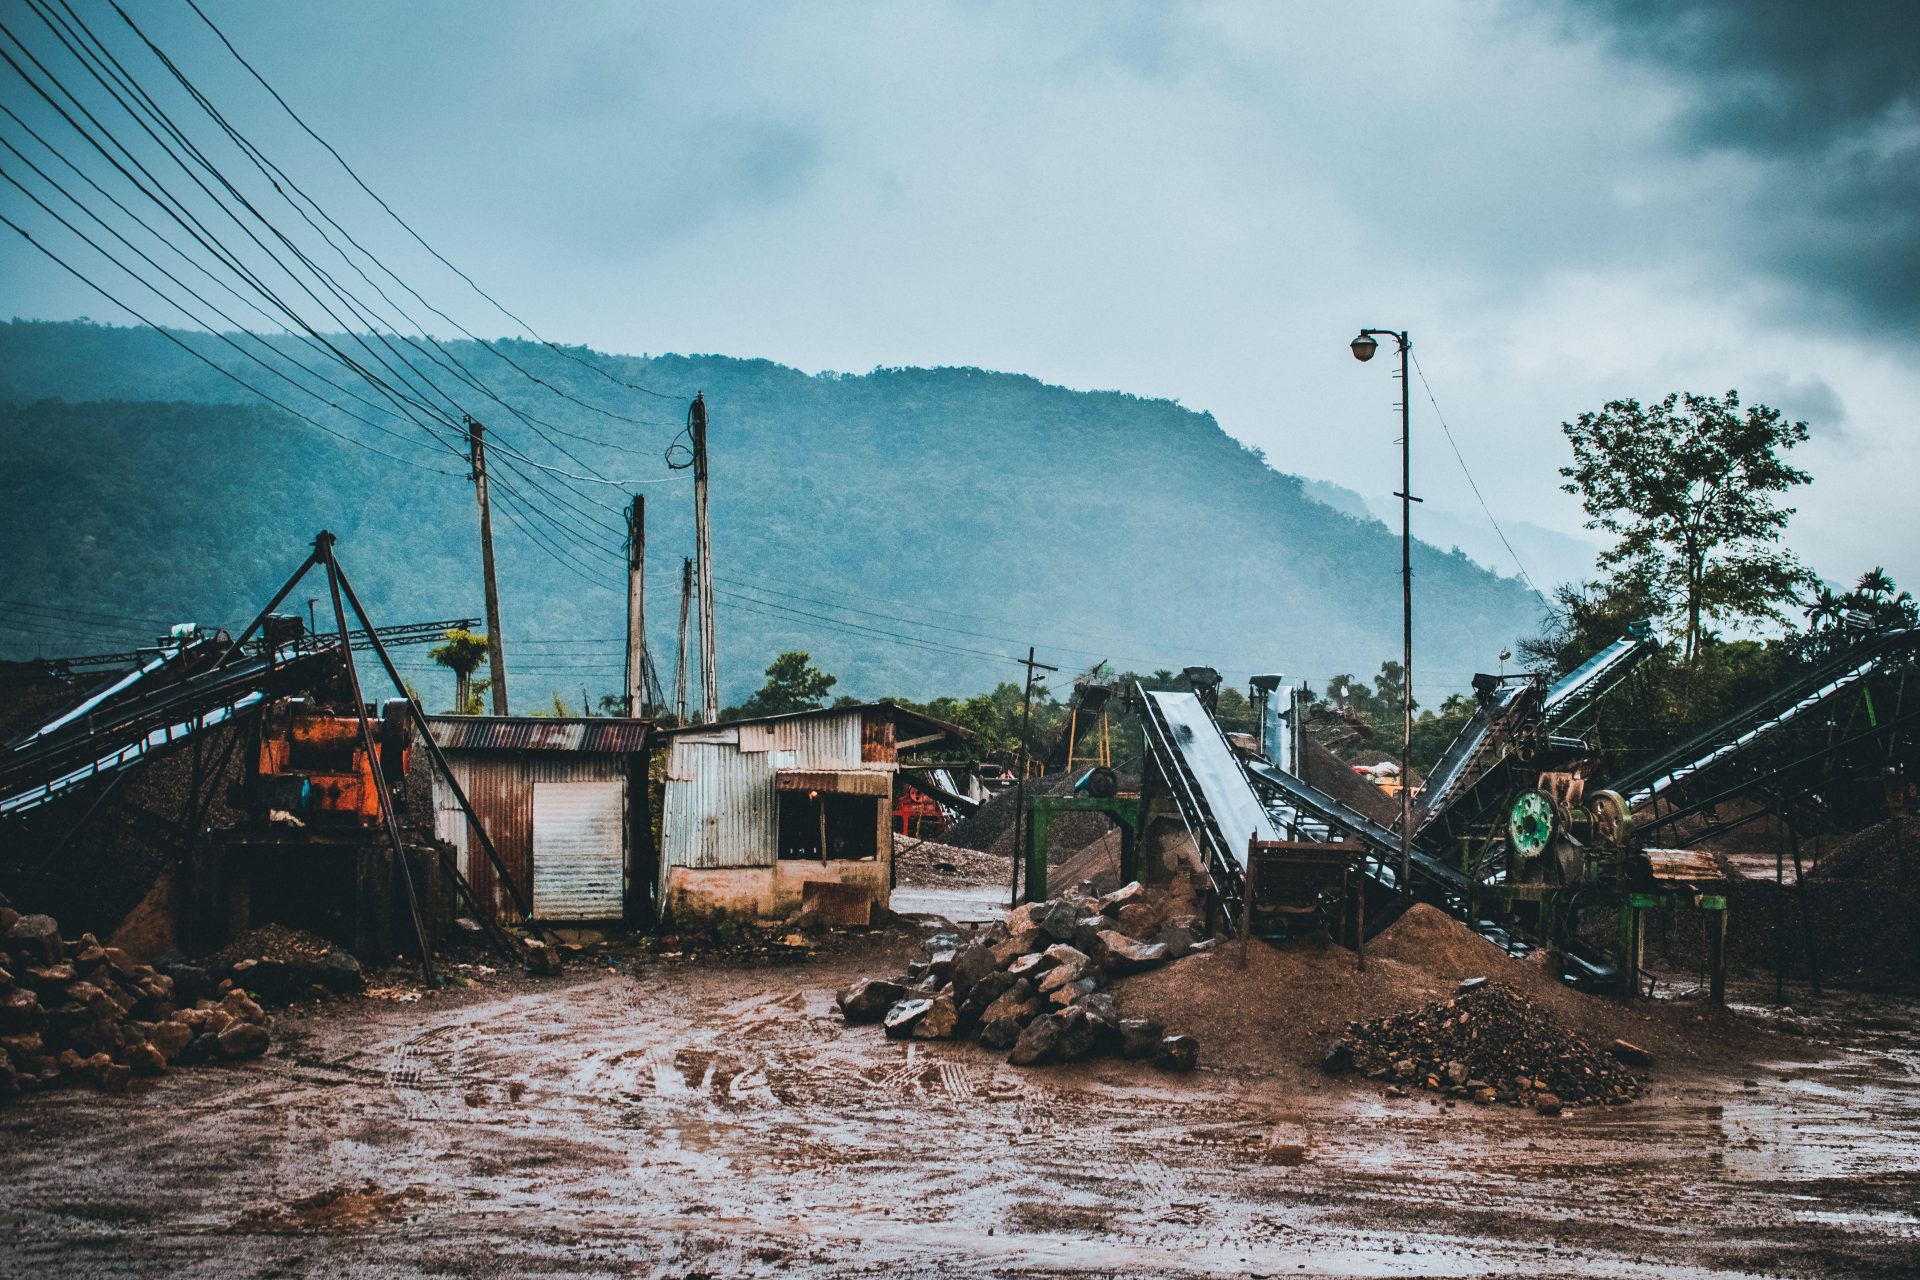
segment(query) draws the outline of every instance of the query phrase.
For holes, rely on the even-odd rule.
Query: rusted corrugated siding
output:
[[[778,721],[773,724],[774,767],[784,769],[815,770],[857,769],[860,765],[863,715],[858,709]]]
[[[892,764],[896,762],[895,727],[892,718],[875,714],[863,717],[861,749],[861,760],[866,763]]]
[[[537,782],[625,781],[628,758],[622,755],[563,752],[448,752],[448,763],[510,874],[530,902],[532,889],[533,784]],[[499,880],[477,837],[468,837],[465,820],[441,779],[435,778],[436,831],[461,851],[460,866],[481,902],[491,902],[498,915],[510,919],[518,915],[511,896]]]
[[[665,805],[662,820],[662,886],[667,867],[717,868],[773,865],[777,856],[777,816],[773,752],[740,752],[734,745],[675,740],[670,748],[665,785]]]
[[[428,728],[435,742],[446,751],[567,751],[593,754],[638,752],[644,749],[652,723],[646,720],[598,717],[575,718],[428,716]]]

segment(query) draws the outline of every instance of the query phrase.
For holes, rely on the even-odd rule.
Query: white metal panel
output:
[[[662,823],[662,876],[671,865],[699,868],[772,866],[777,858],[777,802],[775,790],[775,752],[742,753],[733,745],[693,742],[676,736],[670,748]]]
[[[775,751],[782,757],[779,767],[806,770],[856,769],[861,767],[863,713],[855,709],[840,712],[805,716],[773,723]]]
[[[615,919],[622,914],[624,866],[624,785],[620,782],[536,782],[533,787],[533,905],[535,917],[550,920]]]

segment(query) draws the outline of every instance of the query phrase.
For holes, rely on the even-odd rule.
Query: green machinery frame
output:
[[[1121,831],[1121,873],[1123,883],[1141,878],[1139,838],[1145,807],[1142,797],[1137,795],[1103,798],[1086,795],[1058,796],[1033,795],[1027,798],[1027,836],[1025,854],[1025,901],[1042,901],[1048,896],[1047,839],[1053,817],[1064,814],[1094,812],[1107,814],[1117,822]]]

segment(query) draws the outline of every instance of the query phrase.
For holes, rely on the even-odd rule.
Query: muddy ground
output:
[[[1578,1275],[1629,1277],[1683,1274],[1905,1276],[1920,1270],[1920,1058],[1912,1007],[1840,998],[1810,1014],[1788,1053],[1744,1069],[1660,1068],[1646,1101],[1560,1116],[1384,1097],[1377,1085],[1208,1061],[1184,1078],[1121,1061],[1019,1071],[971,1044],[888,1042],[875,1028],[842,1026],[831,996],[849,978],[893,966],[913,939],[898,933],[793,966],[690,959],[539,981],[504,977],[416,1001],[362,1000],[282,1013],[272,1054],[241,1066],[185,1070],[116,1098],[76,1090],[32,1097],[1,1109],[0,1273],[19,1276],[752,1275]]]

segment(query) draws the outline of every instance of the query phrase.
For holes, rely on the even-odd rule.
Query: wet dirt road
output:
[[[1851,1032],[1822,1062],[1753,1068],[1755,1083],[1661,1080],[1651,1100],[1549,1119],[1510,1109],[1444,1108],[1333,1082],[1320,1088],[1205,1069],[1181,1078],[1122,1063],[1022,1072],[969,1045],[889,1043],[874,1029],[842,1026],[830,992],[867,966],[844,958],[796,968],[656,967],[639,978],[609,972],[406,1004],[365,1001],[281,1017],[275,1052],[244,1067],[184,1070],[130,1097],[47,1094],[1,1109],[0,1274],[27,1276],[711,1275],[1593,1275],[1912,1275],[1920,1270],[1920,1061],[1911,1027]]]

